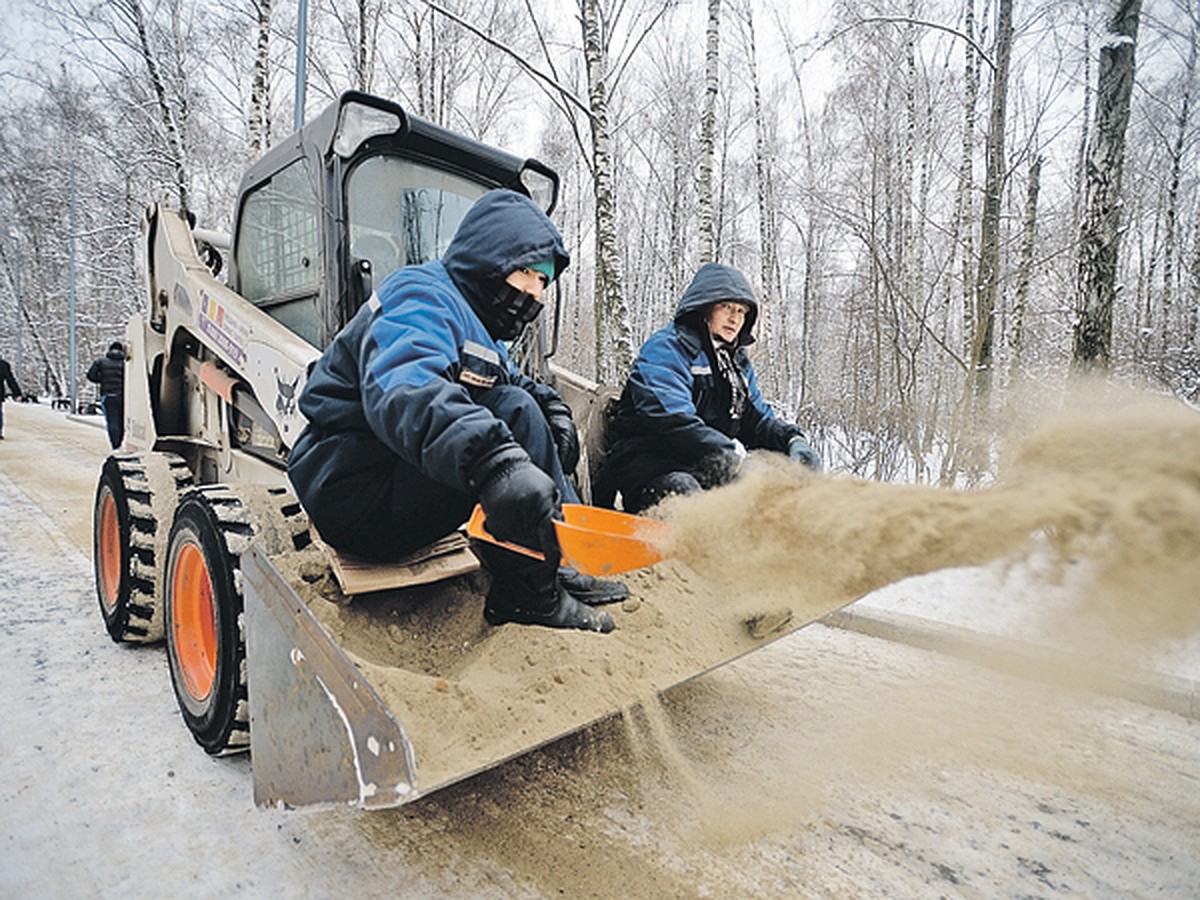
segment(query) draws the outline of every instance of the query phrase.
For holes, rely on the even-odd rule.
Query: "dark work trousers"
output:
[[[123,396],[110,394],[102,396],[101,403],[105,416],[108,436],[111,448],[115,450],[119,448],[123,440]]]
[[[409,463],[396,458],[385,467],[373,466],[338,480],[341,510],[354,509],[354,521],[316,522],[318,529],[340,549],[369,559],[390,560],[412,553],[463,525],[479,498],[431,480]],[[554,479],[565,502],[579,502],[574,488],[564,474],[549,425],[536,400],[527,392],[515,386],[501,385],[480,393],[480,403],[505,423],[534,463]],[[491,596],[498,599],[501,606],[531,606],[552,602],[557,560],[543,562],[484,543],[475,546],[494,581]]]

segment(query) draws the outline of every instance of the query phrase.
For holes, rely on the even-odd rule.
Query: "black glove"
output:
[[[502,445],[478,463],[472,473],[471,484],[477,488],[480,503],[486,516],[486,529],[498,539],[541,551],[549,562],[557,564],[560,554],[554,522],[559,514],[559,492],[553,480],[533,463],[524,449],[514,442]]]
[[[819,456],[803,437],[794,435],[788,443],[787,454],[791,459],[809,467],[815,471],[821,471],[822,464]]]
[[[747,457],[747,451],[738,439],[733,439],[733,448],[714,451],[703,457],[695,467],[693,473],[704,489],[711,489],[731,482],[738,474]]]
[[[540,405],[551,429],[557,451],[564,473],[569,476],[576,470],[580,457],[580,444],[577,430],[569,406],[560,398],[545,399]]]

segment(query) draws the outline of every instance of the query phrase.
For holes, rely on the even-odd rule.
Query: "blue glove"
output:
[[[795,436],[789,441],[787,452],[789,458],[806,466],[815,471],[821,471],[822,465],[820,457],[802,436]]]

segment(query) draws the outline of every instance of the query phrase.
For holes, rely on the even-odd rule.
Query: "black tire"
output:
[[[93,508],[93,563],[97,597],[103,622],[111,638],[116,642],[149,643],[161,640],[164,634],[159,545],[174,509],[179,489],[191,483],[191,475],[183,460],[174,454],[152,453],[148,454],[113,454],[106,459],[100,474]]]
[[[249,712],[246,675],[243,597],[240,588],[240,556],[249,546],[253,535],[249,514],[235,493],[222,486],[208,486],[185,494],[176,511],[169,541],[164,585],[166,633],[170,674],[180,711],[195,740],[211,755],[224,755],[249,750]]]

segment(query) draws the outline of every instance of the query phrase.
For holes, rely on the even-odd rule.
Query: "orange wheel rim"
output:
[[[102,597],[106,608],[111,612],[116,606],[119,596],[121,577],[121,544],[119,524],[115,501],[111,492],[105,490],[101,502],[98,527],[99,545],[97,549]]]
[[[211,693],[216,676],[217,638],[212,586],[207,565],[201,550],[194,543],[185,543],[177,555],[172,585],[172,615],[175,652],[180,671],[189,694],[198,701],[204,701]]]

